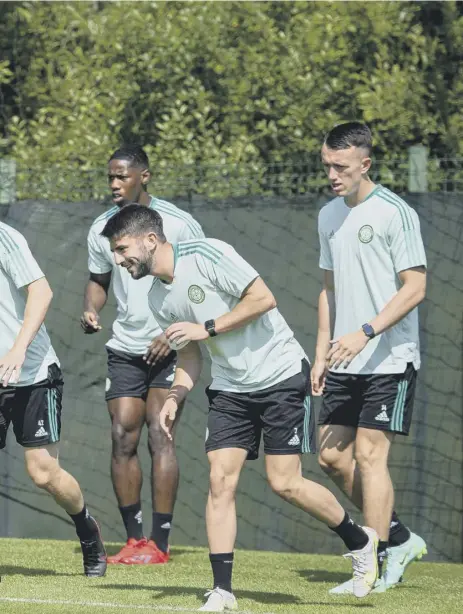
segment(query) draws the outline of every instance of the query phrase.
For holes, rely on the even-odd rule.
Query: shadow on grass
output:
[[[191,550],[181,549],[183,548],[174,547],[171,551],[171,560],[175,558],[179,558],[181,556],[185,554],[191,554]],[[108,557],[118,553],[121,549],[124,544],[120,544],[112,545],[105,545],[106,550]],[[75,546],[74,551],[75,554],[80,554],[81,552],[80,546]]]
[[[77,572],[75,573],[61,573],[51,569],[41,569],[27,568],[19,566],[9,565],[0,565],[0,576],[11,576],[15,575],[36,576],[53,576],[57,577],[66,576],[78,576],[83,574]]]
[[[313,605],[337,607],[345,607],[346,603],[343,601],[312,601],[302,600],[291,594],[241,590],[234,590],[235,595],[238,599],[249,599],[259,604],[268,605],[290,604],[299,606],[306,605]],[[189,596],[195,596],[201,600],[206,592],[205,588],[174,586],[170,587],[129,584],[106,584],[98,586],[98,589],[106,589],[135,590],[152,591],[156,593],[152,598],[156,600],[166,598]],[[358,608],[356,607],[370,608],[375,607],[371,604],[367,603],[349,603],[349,607]]]
[[[199,588],[195,587],[175,586],[159,586],[128,584],[106,584],[97,588],[102,588],[109,589],[154,591],[153,599],[161,599],[167,597],[176,597],[190,595],[194,595],[202,598],[207,589],[203,587]],[[277,593],[260,592],[241,590],[235,590],[234,593],[237,598],[243,598],[255,600],[261,603],[270,604],[280,603],[297,604],[302,603],[299,599],[291,594]]]
[[[298,570],[299,576],[309,582],[326,582],[331,583],[340,584],[352,578],[352,574],[341,572],[336,572],[320,569],[307,569],[303,570]]]

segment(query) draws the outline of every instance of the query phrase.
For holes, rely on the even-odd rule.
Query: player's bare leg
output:
[[[79,485],[75,478],[63,469],[60,465],[58,459],[58,447],[55,443],[41,447],[33,448],[25,448],[25,459],[27,471],[32,480],[37,487],[47,491],[55,500],[68,514],[73,515],[78,514],[84,508],[84,499]]]
[[[206,510],[206,520],[208,540],[211,553],[229,552],[233,551],[236,538],[236,518],[235,495],[241,470],[247,457],[247,451],[239,448],[229,448],[212,451],[207,454],[210,464],[210,484]]]
[[[171,429],[173,440],[169,440],[160,425],[159,415],[168,394],[168,389],[151,388],[148,395],[147,404],[148,445],[152,460],[152,502],[153,510],[162,514],[172,514],[176,500],[179,478],[179,470],[174,441],[176,429],[182,410],[182,406],[178,409],[175,421]]]
[[[273,491],[282,498],[294,505],[301,508],[312,516],[330,527],[338,526],[344,518],[345,511],[336,498],[327,488],[315,482],[305,479],[302,475],[300,455],[266,455],[265,459],[268,481]]]
[[[361,478],[359,470],[355,458],[355,441],[357,432],[357,428],[341,425],[325,425],[320,427],[319,432],[320,449],[319,456],[319,463],[321,468],[359,510],[363,512],[363,504]]]
[[[388,455],[395,434],[378,430],[362,428],[358,428],[355,446],[355,458],[361,477],[363,496],[363,510],[366,523],[376,529],[379,539],[387,542],[389,534],[390,519],[392,515],[394,500],[394,491],[388,467]]]
[[[179,480],[179,469],[175,449],[174,440],[170,441],[160,427],[159,414],[170,390],[161,388],[150,388],[146,403],[146,419],[148,430],[148,445],[152,461],[152,469],[151,476],[153,516],[150,539],[131,556],[123,558],[122,562],[126,564],[156,564],[169,562],[169,536],[171,528]],[[172,430],[173,438],[180,418],[182,407],[180,407]]]
[[[206,511],[206,524],[210,554],[210,560],[213,573],[213,590],[206,593],[208,600],[199,611],[222,611],[226,609],[237,609],[236,600],[232,593],[232,587],[233,553],[236,539],[237,525],[235,496],[241,470],[247,457],[247,451],[239,448],[226,448],[209,452],[208,457],[210,465],[210,483]]]
[[[365,523],[371,522],[373,527],[377,530],[380,538],[378,553],[380,567],[387,558],[387,567],[384,576],[383,586],[379,588],[384,590],[398,584],[407,566],[416,559],[420,559],[427,552],[425,543],[423,539],[402,526],[402,535],[394,535],[400,539],[391,540],[390,527],[394,522],[393,508],[394,502],[394,490],[388,467],[388,459],[390,447],[394,438],[394,433],[364,428],[358,428],[355,449],[356,461],[360,471],[363,491],[363,499]],[[391,524],[391,514],[393,519]]]
[[[293,505],[301,508],[315,518],[321,521],[338,534],[350,551],[348,556],[352,558],[353,576],[353,591],[356,596],[362,597],[368,594],[374,586],[378,576],[377,549],[377,533],[369,527],[362,528],[351,520],[348,515],[332,493],[323,486],[303,477],[300,455],[272,455],[268,454],[265,458],[267,475],[270,485],[276,494]]]
[[[326,425],[320,427],[320,449],[319,462],[321,467],[324,471],[361,511],[363,510],[362,481],[359,466],[355,458],[355,440],[357,429],[340,425]],[[393,511],[388,530],[389,534],[386,551],[387,567],[384,577],[384,587],[380,582],[374,591],[380,591],[396,584],[400,581],[407,566],[414,560],[423,556],[426,552],[426,544],[421,538],[408,530]],[[348,581],[329,591],[334,594],[348,594],[353,592],[352,582]],[[381,539],[382,543],[379,552],[380,564],[384,558],[385,543]],[[376,521],[371,518],[364,523]]]
[[[74,522],[77,534],[80,540],[83,555],[84,571],[88,577],[100,577],[104,575],[106,570],[106,554],[97,523],[89,513],[85,505],[83,496],[79,485],[75,478],[60,466],[58,458],[58,447],[56,443],[36,448],[25,448],[25,461],[27,472],[36,486],[48,492],[54,499],[70,516]]]
[[[388,458],[391,445],[394,437],[393,433],[377,430],[358,427],[355,445],[355,458],[361,477],[363,500],[363,511],[366,524],[377,531],[379,538],[379,548],[378,546],[380,569],[387,555],[386,550],[389,537],[389,530],[394,503],[394,490],[388,467]]]
[[[142,430],[146,417],[145,403],[143,399],[131,397],[122,397],[108,400],[108,409],[110,414],[112,426],[111,433],[112,440],[111,477],[120,512],[127,532],[127,542],[120,552],[108,558],[108,563],[120,563],[125,557],[129,557],[140,547],[145,545],[146,541],[143,535],[141,504],[142,473],[137,451]]]

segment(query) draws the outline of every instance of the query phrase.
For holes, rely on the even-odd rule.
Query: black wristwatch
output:
[[[212,319],[211,320],[207,320],[204,324],[204,326],[210,337],[213,337],[217,335],[216,331],[215,330],[215,321],[216,320]]]
[[[376,335],[376,334],[373,328],[370,324],[366,323],[367,324],[363,324],[362,327],[361,327],[364,333],[369,339],[373,339]]]

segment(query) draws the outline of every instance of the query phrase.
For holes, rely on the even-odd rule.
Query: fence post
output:
[[[416,145],[410,147],[408,151],[409,172],[408,185],[408,192],[423,193],[428,191],[427,167],[428,165],[428,150],[422,145]]]
[[[0,205],[6,205],[15,202],[16,198],[16,161],[13,159],[0,159]]]

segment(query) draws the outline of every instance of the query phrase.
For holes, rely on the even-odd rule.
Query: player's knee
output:
[[[111,430],[112,440],[112,449],[113,457],[118,458],[130,457],[135,455],[137,450],[140,433],[140,429],[137,428],[129,429],[120,423],[113,421]]]
[[[52,489],[58,478],[61,470],[57,459],[50,457],[43,459],[30,459],[26,461],[26,468],[29,475],[35,485],[39,488],[47,490]]]
[[[356,445],[355,454],[355,459],[359,467],[360,471],[366,471],[384,467],[387,466],[387,453],[380,448],[370,444],[367,442]]]
[[[212,499],[234,499],[239,477],[239,473],[232,473],[226,472],[222,467],[219,466],[215,467],[211,467],[210,478],[210,492]]]
[[[298,492],[301,485],[301,476],[299,475],[275,474],[277,475],[268,475],[268,482],[274,493],[283,499],[289,501],[298,500]]]
[[[162,455],[175,453],[175,450],[173,440],[170,440],[162,429],[159,419],[151,421],[148,427],[148,445],[151,455],[157,454]]]
[[[326,475],[330,476],[335,475],[341,475],[347,472],[349,465],[341,455],[335,449],[323,448],[320,452],[318,458],[319,465]]]

